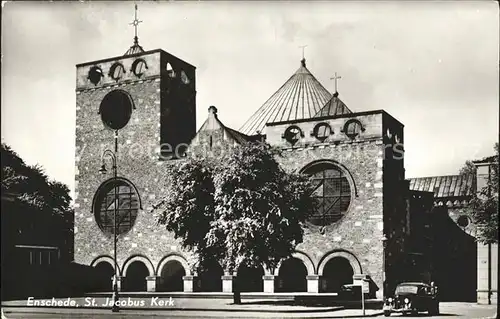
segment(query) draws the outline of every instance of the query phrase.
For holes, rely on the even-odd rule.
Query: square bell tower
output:
[[[75,262],[91,265],[100,256],[112,256],[113,243],[111,239],[115,206],[119,220],[118,262],[122,263],[133,251],[142,252],[151,247],[146,237],[155,221],[148,212],[162,193],[161,181],[163,165],[169,165],[169,160],[184,156],[184,151],[196,132],[196,86],[194,66],[160,49],[144,51],[136,42],[125,55],[78,64],[76,68],[76,115],[75,230]],[[107,150],[114,154],[117,178],[113,179],[112,162],[103,155]],[[98,172],[105,163],[110,174],[103,175]]]

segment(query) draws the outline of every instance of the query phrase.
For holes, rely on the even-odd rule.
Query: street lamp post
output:
[[[384,233],[381,240],[382,240],[383,249],[382,260],[383,279],[383,297],[385,297],[387,288],[386,279],[386,271],[385,267],[386,263],[385,261],[386,255],[386,246],[388,238],[386,237],[385,233]]]
[[[119,312],[119,307],[118,303],[119,299],[118,290],[118,274],[117,251],[117,208],[118,204],[117,189],[117,173],[116,156],[115,154],[117,146],[116,139],[116,134],[115,136],[115,153],[108,149],[103,152],[102,157],[102,165],[99,171],[103,174],[107,172],[104,159],[107,156],[111,157],[112,163],[113,175],[114,193],[113,232],[114,246],[114,270],[113,291],[112,300],[113,298],[112,312]]]

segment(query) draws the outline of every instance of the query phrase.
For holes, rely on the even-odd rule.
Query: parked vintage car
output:
[[[390,316],[392,312],[397,312],[405,314],[416,314],[419,312],[427,312],[431,315],[439,315],[439,302],[437,299],[437,289],[427,284],[418,282],[408,282],[406,283],[401,283],[396,287],[394,296],[385,299],[383,308],[384,316]]]

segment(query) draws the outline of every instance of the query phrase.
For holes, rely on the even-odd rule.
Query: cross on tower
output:
[[[342,78],[340,77],[342,76],[337,76],[337,72],[335,72],[335,76],[329,79],[336,81],[334,82],[335,84],[335,93],[338,93],[337,88],[337,80]]]
[[[303,46],[299,46],[299,48],[302,48],[302,58],[304,61],[305,57],[305,48],[308,46],[306,45],[301,45]]]
[[[138,20],[137,15],[138,7],[136,3],[135,5],[135,16],[134,20],[129,24],[132,25],[133,25],[135,29],[135,33],[134,42],[136,44],[138,44],[138,38],[137,33],[138,25],[144,21]]]

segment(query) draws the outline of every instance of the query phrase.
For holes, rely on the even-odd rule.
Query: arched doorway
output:
[[[262,266],[254,267],[249,267],[245,265],[241,265],[238,269],[236,279],[238,287],[241,292],[263,292],[263,282],[264,270]]]
[[[293,257],[283,261],[279,269],[278,278],[278,283],[277,292],[307,292],[307,269],[303,262],[297,258]]]
[[[176,260],[169,260],[163,267],[160,274],[160,283],[158,291],[172,292],[177,291],[175,292],[183,291],[183,277],[187,274],[184,268],[180,262]]]
[[[202,266],[199,275],[201,286],[200,288],[202,292],[222,292],[222,277],[224,273],[222,268],[217,261],[206,261]]]
[[[124,282],[124,291],[130,291],[128,292],[135,291],[133,292],[140,291],[147,291],[147,286],[146,277],[149,276],[149,270],[143,262],[139,261],[133,261],[128,267],[126,271],[126,276]]]
[[[94,266],[96,270],[97,276],[97,280],[96,291],[99,292],[107,292],[112,291],[112,278],[114,275],[114,269],[112,265],[108,262],[106,261],[101,261]]]
[[[353,279],[354,271],[348,259],[341,257],[334,257],[328,261],[324,267],[323,271],[324,289],[325,292],[336,292],[340,291],[340,286],[347,284],[353,284]]]

